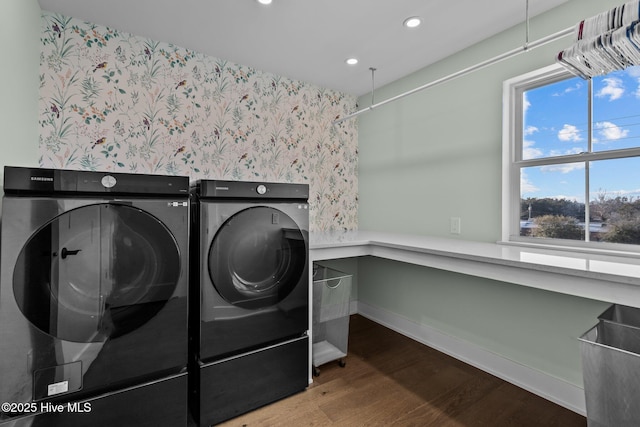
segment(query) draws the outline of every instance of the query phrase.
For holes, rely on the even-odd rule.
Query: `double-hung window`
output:
[[[502,237],[504,241],[631,251],[640,251],[640,244],[640,67],[633,67],[588,80],[576,77],[560,66],[555,65],[506,81],[503,87],[503,222]]]

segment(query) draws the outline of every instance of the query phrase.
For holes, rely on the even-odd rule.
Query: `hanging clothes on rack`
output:
[[[585,79],[623,69],[635,65],[640,65],[640,4],[640,0],[634,0],[579,22],[574,28],[574,44],[561,52],[557,56],[557,61],[563,65],[575,74]]]

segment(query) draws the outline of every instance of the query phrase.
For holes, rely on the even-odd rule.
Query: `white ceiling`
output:
[[[379,87],[405,76],[443,58],[524,21],[526,0],[274,0],[270,6],[262,6],[255,0],[38,0],[42,10],[59,13],[159,41],[167,42],[211,56],[279,75],[356,95],[368,93],[372,86],[370,66],[375,68],[375,86]],[[562,4],[568,0],[529,0],[529,17],[534,16]],[[404,18],[416,15],[422,17],[423,23],[419,28],[410,30],[403,27]],[[361,60],[357,66],[347,66],[344,60],[353,56]],[[514,40],[514,48],[524,45],[525,34],[521,40]]]

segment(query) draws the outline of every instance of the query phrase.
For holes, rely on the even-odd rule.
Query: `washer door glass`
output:
[[[41,331],[61,339],[76,342],[98,342],[126,334],[138,328],[154,317],[172,295],[180,274],[179,249],[170,231],[152,215],[131,206],[107,203],[82,207],[63,213],[36,231],[22,249],[18,257],[13,279],[14,294],[18,305],[25,317]]]
[[[304,273],[307,260],[306,242],[302,233],[293,219],[283,212],[273,208],[260,206],[246,209],[237,213],[223,223],[214,238],[209,253],[209,273],[215,289],[228,303],[239,307],[253,309],[272,306],[286,298],[295,287]]]

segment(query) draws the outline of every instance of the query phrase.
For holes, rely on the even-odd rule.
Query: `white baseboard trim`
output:
[[[584,392],[582,388],[532,368],[523,365],[496,354],[474,344],[446,334],[434,328],[414,322],[395,313],[357,301],[357,313],[408,337],[471,365],[577,413],[582,415],[586,415]]]

